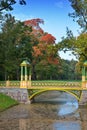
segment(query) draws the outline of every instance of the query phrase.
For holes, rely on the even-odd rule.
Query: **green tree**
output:
[[[77,25],[81,25],[79,26],[84,30],[82,31],[87,31],[87,0],[69,0],[71,4],[71,6],[74,10],[74,12],[73,13],[69,13],[69,16],[73,18],[73,20],[77,20],[75,21],[79,24]]]
[[[80,61],[85,62],[83,61],[87,60],[87,33],[84,33],[80,34],[77,38],[75,43],[76,47],[75,51],[78,55]]]
[[[0,61],[2,68],[4,74],[2,74],[6,77],[4,78],[7,79],[8,75],[13,78],[15,77],[19,77],[19,68],[21,61],[22,63],[23,58],[27,58],[30,62],[31,61],[32,53],[32,45],[33,39],[31,35],[30,34],[31,30],[32,31],[30,27],[25,26],[24,23],[20,22],[21,21],[16,21],[13,16],[9,15],[6,15],[5,21],[2,25],[2,31],[0,33],[0,38],[1,36],[0,43],[2,47],[0,52],[0,57],[3,57],[0,60]]]
[[[63,38],[59,44],[58,43],[58,47],[61,48],[59,49],[65,52],[66,53],[68,51],[72,51],[72,52],[76,57],[78,61],[77,66],[78,66],[77,71],[79,67],[79,72],[77,73],[81,74],[81,69],[84,61],[87,60],[87,33],[83,33],[78,36],[79,37],[74,37],[71,32],[71,31],[68,30],[66,38]]]
[[[15,4],[19,1],[19,3],[19,4],[24,5],[26,4],[26,0],[18,0],[18,1],[16,0],[0,0],[0,12],[4,10],[8,10],[6,11],[11,10],[13,10],[12,4],[13,5]]]
[[[78,68],[77,63],[78,65],[78,62],[72,59],[73,60],[67,60],[61,59],[60,64],[58,70],[59,74],[57,75],[59,76],[58,79],[63,80],[81,80],[81,71],[77,70]]]
[[[87,33],[83,33],[81,34],[77,37],[71,36],[73,37],[67,36],[68,37],[61,39],[63,40],[59,43],[58,47],[59,45],[60,50],[61,50],[65,51],[63,52],[72,51],[72,53],[76,56],[79,61],[82,61],[87,60],[87,51],[86,53],[87,49]]]

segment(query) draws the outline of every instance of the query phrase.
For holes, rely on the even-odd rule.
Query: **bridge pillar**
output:
[[[87,88],[87,61],[85,61],[83,65],[82,72],[82,88]]]
[[[83,90],[81,96],[79,103],[79,105],[87,105],[87,90]]]
[[[31,77],[30,64],[27,60],[24,60],[21,64],[21,75],[20,88],[27,88],[31,87],[31,78],[29,77]]]

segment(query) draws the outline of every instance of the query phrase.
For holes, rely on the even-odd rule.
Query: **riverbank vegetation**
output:
[[[0,93],[0,112],[6,110],[6,109],[16,105],[18,104],[18,101],[15,100],[8,96],[4,94]]]

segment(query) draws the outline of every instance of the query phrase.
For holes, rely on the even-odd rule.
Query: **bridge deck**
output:
[[[87,88],[75,87],[51,87],[53,86],[47,87],[48,86],[44,87],[46,86],[42,87],[41,86],[39,87],[34,87],[36,86],[32,87],[34,86],[27,88],[29,89],[34,89],[32,90],[37,89],[41,89],[54,90],[87,90]]]

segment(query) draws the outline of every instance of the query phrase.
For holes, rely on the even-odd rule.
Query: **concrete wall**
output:
[[[0,88],[0,93],[3,93],[7,95],[12,97],[14,99],[20,102],[21,103],[27,103],[29,101],[27,89],[13,88]]]

